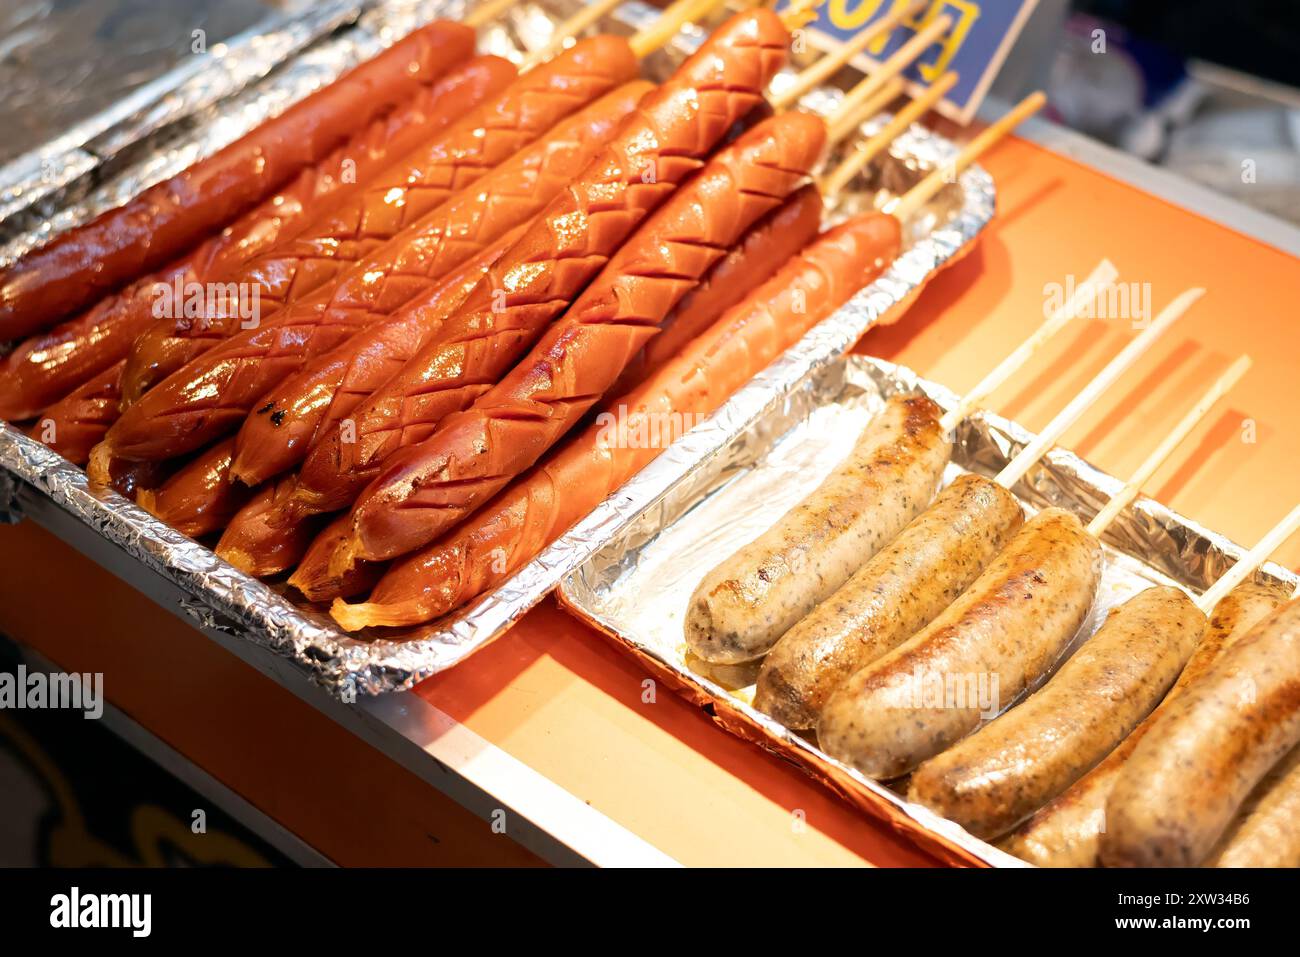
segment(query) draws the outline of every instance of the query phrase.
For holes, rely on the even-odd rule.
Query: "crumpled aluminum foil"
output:
[[[88,118],[40,147],[0,167],[0,269],[64,230],[88,221],[224,147],[433,18],[458,13],[463,5],[455,0],[403,0],[382,4],[362,15],[373,4],[364,0],[328,0],[289,12],[275,12],[250,29],[172,69],[109,110]]]
[[[0,514],[19,512],[25,496],[35,495],[62,508],[191,596],[182,610],[198,627],[242,636],[288,658],[314,680],[342,699],[403,689],[466,658],[504,632],[639,514],[642,507],[626,488],[500,587],[457,614],[408,632],[349,637],[318,611],[292,603],[274,588],[246,576],[115,493],[89,489],[83,472],[10,426],[0,427]],[[843,356],[872,324],[898,319],[928,279],[967,250],[995,212],[992,178],[975,166],[937,196],[909,225],[907,250],[886,273],[743,390],[721,413],[695,430],[705,436],[723,437],[743,409],[789,391],[813,369]],[[885,201],[955,154],[953,143],[918,126],[903,136],[865,174],[858,190],[846,194],[831,216],[834,220]],[[549,41],[552,20],[578,7],[567,1],[553,5],[522,3],[486,34],[485,47],[533,50]],[[329,43],[363,30],[379,34],[378,22],[400,36],[445,6],[404,3],[378,5],[360,24]],[[689,29],[644,62],[646,76],[662,79],[704,40],[705,30]],[[660,11],[635,1],[622,6],[602,29],[627,34],[649,24]],[[840,90],[828,89],[808,95],[804,107],[826,113],[839,101]],[[292,73],[315,49],[284,66],[283,73]],[[254,102],[261,83],[233,100]],[[176,156],[165,150],[158,160],[171,169]],[[210,132],[205,126],[195,134],[201,143]],[[865,133],[886,121],[878,117]]]
[[[1024,864],[821,752],[814,743],[750,706],[758,666],[711,666],[690,656],[683,641],[683,621],[690,595],[708,571],[763,532],[832,470],[850,444],[891,395],[922,391],[947,411],[960,397],[900,366],[859,355],[811,362],[799,378],[785,378],[785,388],[755,385],[735,397],[714,419],[683,437],[591,517],[588,523],[608,526],[612,510],[631,515],[590,559],[560,582],[560,604],[606,634],[732,732],[791,759],[858,805],[953,862],[1016,866]],[[1096,630],[1112,608],[1153,584],[1174,584],[1199,593],[1211,584],[1245,551],[1221,536],[1203,529],[1155,501],[1140,497],[1111,527],[1104,538],[1106,565],[1094,608],[1061,660]],[[1030,510],[1059,505],[1089,520],[1123,484],[1065,450],[1055,449],[1014,490]],[[960,425],[946,482],[966,470],[993,477],[1034,436],[1001,416],[981,413]],[[1265,564],[1254,578],[1294,587],[1298,577],[1274,564]],[[796,362],[790,354],[779,365]]]

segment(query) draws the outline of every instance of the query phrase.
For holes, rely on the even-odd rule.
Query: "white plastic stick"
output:
[[[1120,352],[999,474],[994,480],[1008,489],[1012,488],[1107,389],[1115,383],[1206,291],[1201,288],[1193,288],[1184,292],[1165,308],[1148,327]]]
[[[1107,259],[1103,259],[1087,278],[1077,286],[1070,298],[1053,312],[1043,324],[967,393],[959,404],[946,414],[941,421],[941,429],[946,433],[954,429],[1027,362],[1047,342],[1075,317],[1082,308],[1108,286],[1114,283],[1118,276],[1117,268]]]

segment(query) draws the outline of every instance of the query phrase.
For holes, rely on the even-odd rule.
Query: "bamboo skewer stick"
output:
[[[1111,498],[1087,527],[1089,533],[1099,538],[1119,514],[1137,497],[1143,486],[1172,452],[1181,444],[1215,404],[1229,392],[1252,365],[1250,356],[1243,355],[1228,368],[1134,472],[1123,488]]]
[[[913,215],[947,184],[954,181],[957,176],[1019,124],[1042,107],[1046,100],[1045,95],[1040,91],[1029,95],[997,121],[989,126],[962,148],[961,152],[953,162],[933,170],[904,196],[894,200],[883,210],[891,213],[903,221]]]
[[[470,27],[477,28],[496,19],[516,4],[518,0],[485,0],[485,2],[478,4],[463,17],[462,22]]]
[[[1074,318],[1082,308],[1102,290],[1114,282],[1118,276],[1117,270],[1108,259],[1103,259],[1087,278],[1077,286],[1072,296],[1063,304],[1027,339],[991,371],[963,397],[962,401],[941,419],[940,426],[945,433],[949,433],[978,408],[1049,340]]]
[[[706,16],[722,4],[723,0],[678,0],[672,6],[668,7],[655,23],[632,38],[629,43],[634,53],[638,58],[642,58],[667,43],[687,23]]]
[[[900,135],[932,108],[954,84],[958,78],[956,73],[950,72],[937,80],[920,95],[903,106],[889,122],[845,158],[838,167],[823,178],[822,191],[824,197],[834,197],[878,155],[884,150]]]
[[[928,0],[916,0],[906,6],[892,11],[854,36],[835,50],[823,56],[796,76],[791,85],[771,102],[776,109],[783,109],[795,103],[808,92],[821,85],[839,69],[864,50],[875,39],[894,30],[907,16],[917,12],[925,6]]]
[[[848,91],[836,111],[827,118],[828,127],[833,128],[845,116],[855,112],[859,104],[868,100],[892,78],[898,75],[916,60],[922,53],[945,33],[951,25],[951,19],[945,15],[936,19],[915,34],[879,67]]]
[[[573,16],[559,24],[547,44],[528,54],[521,63],[520,72],[530,69],[539,64],[547,61],[562,52],[567,42],[582,32],[622,4],[626,0],[597,0],[580,8]]]
[[[876,95],[863,102],[854,109],[838,116],[833,124],[827,120],[828,138],[831,142],[838,142],[859,128],[864,122],[886,109],[904,90],[904,82],[898,78],[892,78],[880,89]]]
[[[1282,544],[1300,529],[1300,505],[1298,505],[1272,529],[1249,551],[1196,600],[1196,605],[1208,616],[1222,599],[1240,584]],[[1291,597],[1300,597],[1300,587]]]
[[[1083,413],[1169,329],[1204,293],[1204,289],[1194,288],[1183,293],[1161,312],[1147,329],[1129,343],[1077,396],[995,477],[995,481],[1009,489],[1019,482],[1046,452]]]

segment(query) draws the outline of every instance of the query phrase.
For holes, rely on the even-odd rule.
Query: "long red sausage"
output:
[[[234,474],[240,480],[253,485],[299,463],[316,440],[397,373],[427,342],[446,316],[439,310],[426,309],[415,299],[406,307],[367,327],[366,332],[282,383],[255,404],[255,412],[240,429]],[[515,223],[510,245],[521,236],[521,228],[570,183],[614,132],[653,85],[639,81],[624,86],[557,126],[541,140],[489,176],[482,187],[493,195],[488,220],[476,216],[477,224],[467,222],[445,230],[446,235],[465,235],[472,229],[485,236],[499,232],[503,224]],[[348,359],[346,390],[335,392],[342,379],[327,380],[326,363],[341,363],[352,353],[356,361]],[[495,262],[508,246],[492,256]],[[436,315],[436,326],[427,320]],[[499,238],[491,246],[500,247]]]
[[[730,310],[677,357],[649,375],[633,393],[607,403],[601,417],[440,541],[392,565],[364,605],[333,604],[332,615],[349,631],[371,626],[408,626],[431,620],[458,608],[500,584],[654,459],[674,436],[720,406],[734,392],[889,266],[902,246],[899,224],[893,217],[873,214],[846,222],[825,234]]]
[[[393,455],[353,507],[351,541],[343,546],[367,561],[387,560],[421,547],[451,528],[541,457],[606,393],[635,355],[652,339],[670,310],[760,217],[773,210],[805,181],[822,154],[827,134],[822,119],[794,110],[762,122],[710,160],[701,173],[673,195],[614,256],[567,313],[493,389],[477,398],[466,411],[448,416],[431,439]]]
[[[689,174],[701,167],[708,152],[736,121],[760,102],[765,84],[784,61],[790,37],[776,15],[764,8],[734,15],[659,91],[647,98],[610,147],[566,193],[561,195],[506,259],[491,272],[463,310],[391,383],[353,412],[357,442],[341,443],[337,435],[327,435],[303,464],[291,506],[308,513],[346,508],[396,449],[424,440],[467,397],[462,390],[448,391],[445,385],[491,384],[600,269],[635,226]]]
[[[611,391],[615,395],[630,391],[651,372],[676,356],[726,311],[744,298],[749,291],[772,276],[818,234],[823,210],[822,195],[815,185],[809,184],[798,191],[779,207],[752,227],[741,241],[713,266],[696,287],[686,294],[665,320],[660,331],[627,367]]]
[[[106,435],[104,453],[131,459],[152,460],[180,455],[237,426],[256,399],[312,357],[331,350],[371,322],[400,308],[514,224],[485,213],[492,204],[494,182],[481,183],[487,160],[503,142],[534,140],[560,119],[620,84],[637,66],[624,41],[604,36],[585,40],[555,60],[523,76],[506,94],[516,106],[503,121],[499,137],[483,136],[481,122],[468,130],[457,124],[450,135],[466,140],[444,173],[447,187],[461,185],[408,234],[401,235],[350,268],[325,299],[311,296],[256,327],[227,340],[178,371],[132,406]],[[515,193],[522,174],[510,161],[503,174]]]
[[[367,340],[374,351],[369,357],[351,353],[348,342],[303,371],[301,405],[310,410],[316,396],[329,405],[328,414],[347,415],[350,399],[329,399],[331,388],[344,381],[364,387],[368,374],[382,375],[384,366],[393,359],[382,350],[389,347],[408,352],[412,349],[403,337],[428,337],[460,306],[487,270],[502,256],[524,228],[522,224],[467,263],[447,274],[434,291],[420,299],[416,308],[399,312],[392,322],[382,322],[355,338]],[[291,496],[295,476],[276,483],[276,495],[260,495],[233,518],[217,548],[217,554],[245,572],[260,577],[276,574],[298,563],[319,524],[305,515],[292,522],[284,521],[280,506]],[[230,464],[226,481],[245,488],[248,484],[235,480],[236,465]],[[297,407],[280,404],[286,415],[300,411]],[[235,457],[239,458],[239,437],[235,437]],[[272,416],[276,415],[266,407],[277,401],[273,399],[262,407]],[[250,416],[249,423],[259,420]]]
[[[289,302],[313,302],[322,307],[332,281],[449,195],[451,183],[462,175],[466,180],[478,170],[474,161],[484,145],[468,139],[462,118],[479,116],[515,77],[515,67],[498,57],[478,57],[461,65],[439,83],[422,125],[424,133],[415,149],[388,159],[362,190],[315,207],[306,223],[287,239],[260,254],[206,276],[205,289],[226,294],[192,314],[187,311],[158,324],[133,342],[123,383],[124,405],[135,403],[143,393],[212,346],[249,327],[268,320]],[[513,141],[507,134],[502,151]]]
[[[191,462],[154,489],[139,492],[137,502],[156,517],[192,538],[199,538],[222,530],[233,517],[253,495],[253,490],[228,482],[228,471],[233,448],[233,440],[224,440],[199,453]]]
[[[473,53],[475,31],[460,24],[440,21],[425,27],[217,153],[81,227],[65,232],[0,274],[0,340],[16,338],[50,326],[68,314],[179,255],[275,191],[304,167],[321,160],[350,135]]]
[[[73,464],[85,465],[94,446],[100,442],[117,415],[120,398],[120,385],[123,363],[119,362],[85,382],[59,401],[48,407],[29,429],[30,436],[47,445]]]
[[[335,203],[363,188],[388,164],[419,146],[452,116],[447,104],[465,104],[486,95],[502,68],[497,62],[474,60],[454,70],[362,131],[319,163],[305,169],[291,183],[181,259],[97,303],[87,311],[23,342],[0,363],[0,417],[18,421],[32,416],[126,355],[135,339],[157,324],[159,337],[166,334],[166,325],[154,314],[163,292],[195,290],[295,235],[320,213],[323,203]],[[138,388],[153,383],[149,378],[132,374]]]

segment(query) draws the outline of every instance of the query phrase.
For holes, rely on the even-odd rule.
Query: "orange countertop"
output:
[[[1244,350],[1256,359],[1252,371],[1148,485],[1147,494],[1242,543],[1252,543],[1295,503],[1298,486],[1289,470],[1300,458],[1300,428],[1290,421],[1289,401],[1296,396],[1300,332],[1290,320],[1290,294],[1300,288],[1300,261],[1024,140],[1004,142],[984,160],[999,185],[999,213],[971,254],[936,279],[900,324],[868,333],[859,350],[900,362],[959,391],[967,388],[1042,321],[1045,285],[1084,277],[1103,255],[1112,259],[1124,280],[1148,285],[1155,311],[1188,285],[1204,285],[1210,292],[1062,442],[1117,476],[1128,473],[1217,373]],[[106,694],[117,707],[333,860],[346,863],[532,862],[529,852],[490,836],[484,825],[304,702],[30,523],[0,530],[0,627],[67,669],[104,671]],[[643,672],[595,633],[545,602],[502,639],[462,665],[417,687],[415,694],[675,860],[685,864],[914,865],[931,859],[780,760],[732,737],[666,690],[642,704]],[[1038,429],[1133,333],[1127,319],[1078,320],[989,406]],[[1291,568],[1300,565],[1300,540],[1293,540],[1276,557]],[[357,768],[339,782],[338,766]],[[74,582],[76,601],[62,597]]]

